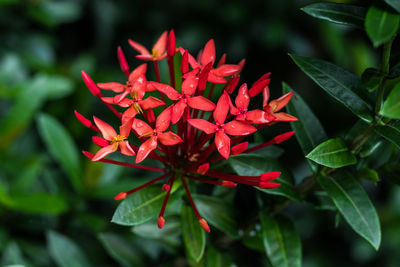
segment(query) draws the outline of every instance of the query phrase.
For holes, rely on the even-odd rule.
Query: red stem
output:
[[[191,205],[195,213],[196,216],[200,221],[202,218],[198,211],[192,198],[186,182],[185,177],[182,176],[181,179],[185,190]]]
[[[128,195],[138,191],[156,182],[164,178],[170,174],[167,173],[154,179],[138,187],[128,191],[125,193]]]

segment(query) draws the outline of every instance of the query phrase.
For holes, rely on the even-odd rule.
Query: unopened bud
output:
[[[120,193],[113,198],[116,200],[121,200],[126,198],[127,197],[127,193],[126,192],[122,192]]]
[[[83,79],[86,85],[92,94],[97,97],[101,97],[102,95],[100,90],[89,76],[86,72],[82,70],[81,72],[82,76]]]
[[[266,173],[262,173],[260,179],[261,182],[268,182],[277,178],[280,176],[281,172],[270,172]]]
[[[117,55],[118,53],[118,58],[120,65],[121,69],[125,74],[128,78],[130,74],[129,67],[129,66],[124,55],[122,50],[120,46],[118,46]]]
[[[196,172],[202,175],[203,175],[207,172],[209,168],[209,164],[208,163],[204,163],[206,164],[203,164],[198,167]]]
[[[158,226],[160,229],[163,228],[165,221],[165,219],[161,216],[160,216],[157,218]]]
[[[207,220],[201,219],[199,221],[200,226],[207,232],[210,232],[210,229],[208,223],[205,221]]]
[[[280,183],[266,182],[260,182],[259,184],[259,188],[264,189],[272,189],[276,188],[280,186]]]
[[[171,30],[169,33],[168,37],[167,46],[167,53],[169,57],[173,57],[176,51],[175,45],[176,47],[175,40],[175,35],[174,30]]]
[[[278,144],[284,141],[285,141],[294,135],[295,132],[293,131],[289,131],[291,132],[287,132],[277,136],[273,138],[273,139],[276,145],[277,144]]]
[[[221,186],[228,188],[234,188],[238,185],[236,183],[229,181],[222,181]]]
[[[162,189],[164,192],[168,192],[170,189],[170,185],[166,184],[163,184]]]

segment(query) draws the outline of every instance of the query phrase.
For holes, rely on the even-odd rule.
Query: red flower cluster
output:
[[[104,103],[118,118],[121,124],[119,134],[107,123],[95,117],[93,123],[75,111],[76,118],[87,127],[103,135],[93,137],[93,142],[100,147],[96,154],[84,151],[85,155],[93,161],[98,161],[135,168],[164,172],[161,176],[137,188],[118,194],[115,199],[120,200],[143,188],[166,178],[166,182],[161,188],[167,193],[157,223],[161,229],[164,224],[164,212],[174,181],[180,179],[201,226],[208,232],[209,227],[198,211],[192,199],[187,183],[188,179],[231,188],[240,183],[269,189],[278,187],[280,183],[270,182],[280,176],[279,172],[264,173],[259,176],[242,176],[220,172],[210,169],[211,163],[226,159],[231,155],[246,153],[274,144],[282,142],[291,137],[295,132],[284,133],[263,144],[248,148],[248,142],[243,142],[244,138],[262,128],[280,121],[296,121],[295,117],[279,111],[291,100],[291,92],[269,103],[269,73],[265,74],[248,89],[246,84],[241,85],[233,103],[231,96],[238,84],[244,60],[237,64],[225,64],[225,54],[215,67],[215,43],[211,39],[200,52],[196,60],[186,49],[176,48],[174,31],[164,32],[154,46],[151,53],[139,43],[129,40],[129,44],[140,53],[136,58],[147,61],[152,61],[157,82],[146,79],[147,65],[143,63],[131,72],[121,48],[118,48],[118,57],[122,71],[126,74],[128,80],[125,84],[114,82],[95,84],[86,73],[82,71],[83,79],[90,91]],[[165,167],[159,168],[115,161],[104,158],[109,154],[118,150],[128,157],[136,157],[134,162],[139,163],[148,158],[159,160]],[[170,84],[161,83],[158,62],[164,59],[168,60]],[[263,109],[248,110],[251,99],[263,92]],[[132,145],[128,140],[132,132],[142,143],[139,147]],[[174,65],[174,59],[181,59],[179,74]],[[105,97],[100,89],[115,92],[113,96]],[[157,107],[162,107],[162,111],[155,117]],[[210,100],[216,98],[216,105]]]

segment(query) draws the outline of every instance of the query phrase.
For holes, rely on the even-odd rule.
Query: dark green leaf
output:
[[[312,16],[320,19],[335,23],[354,26],[359,28],[363,28],[364,24],[364,20],[366,12],[366,9],[362,7],[345,4],[335,3],[330,3],[314,3],[302,8],[303,11]]]
[[[49,231],[47,234],[48,249],[51,256],[58,266],[63,267],[72,267],[70,266],[79,267],[86,267],[91,265],[82,250],[69,238],[65,236],[53,231]]]
[[[399,83],[392,89],[383,106],[380,112],[380,114],[386,117],[394,119],[400,119],[400,83]]]
[[[398,0],[385,0],[385,2],[393,8],[399,13],[400,13],[400,1]]]
[[[278,216],[274,218],[266,214],[261,213],[259,214],[262,225],[263,238],[266,254],[273,267],[292,267],[301,266],[302,259],[301,242],[298,234],[292,222],[287,218],[283,216]]]
[[[317,146],[314,150],[309,153],[306,157],[322,165],[332,168],[339,168],[345,166],[352,165],[356,163],[356,158],[347,148],[344,142],[341,138],[335,138],[324,142]]]
[[[378,87],[380,83],[383,78],[383,76],[380,71],[374,68],[367,68],[363,73],[361,78],[362,82],[368,90],[368,91],[372,92],[376,90]]]
[[[194,200],[198,209],[200,213],[210,224],[232,237],[238,237],[238,227],[236,221],[234,217],[234,211],[231,204],[225,203],[218,198],[209,196],[199,195],[193,195]]]
[[[400,148],[400,131],[399,131],[394,128],[390,126],[378,126],[374,128],[375,132],[383,137],[389,141],[394,144],[399,148]]]
[[[30,193],[32,194],[14,195],[11,196],[12,202],[13,203],[10,208],[29,213],[38,214],[47,214],[56,215],[66,211],[68,208],[66,201],[60,196],[56,195],[51,195],[43,193]]]
[[[157,217],[166,193],[162,191],[160,186],[149,186],[136,192],[129,196],[120,203],[117,208],[113,216],[112,222],[117,224],[129,226],[133,226],[138,225]],[[177,183],[174,184],[171,194],[177,189]]]
[[[357,178],[359,179],[363,179],[371,181],[377,183],[379,181],[379,177],[378,173],[374,170],[373,169],[363,168],[364,169],[360,169],[357,173]]]
[[[254,224],[250,229],[246,230],[243,236],[242,241],[245,246],[253,250],[264,252],[264,246],[263,239],[262,228],[260,224]]]
[[[110,255],[114,259],[123,266],[143,266],[144,264],[141,258],[142,256],[138,254],[138,251],[132,246],[130,242],[121,236],[111,233],[100,233],[98,237],[105,248]]]
[[[47,114],[41,113],[37,119],[39,132],[48,149],[53,156],[59,163],[68,175],[74,188],[78,191],[82,190],[81,172],[81,168],[79,160],[79,155],[78,150],[73,140],[62,124],[58,122],[55,118]]]
[[[368,10],[366,17],[365,23],[365,27],[366,31],[374,46],[376,47],[390,40],[397,32],[400,19],[400,15],[393,12],[388,6],[384,5],[372,5]]]
[[[320,86],[324,90],[334,98],[343,104],[355,114],[365,121],[370,122],[372,121],[372,108],[370,104],[366,102],[367,98],[365,94],[366,90],[358,76],[332,63],[320,59],[304,57],[292,54],[289,55],[300,68],[304,72]]]
[[[299,120],[295,122],[290,122],[292,129],[296,132],[295,136],[301,147],[305,155],[312,151],[312,149],[322,142],[328,139],[324,129],[318,119],[299,94],[291,89],[290,86],[283,82],[282,85],[283,93],[294,92],[294,94],[290,102],[286,106],[288,113],[298,118]],[[312,161],[308,161],[314,173],[317,169],[317,165]]]
[[[182,206],[181,218],[182,230],[183,238],[187,254],[192,259],[196,262],[199,262],[203,256],[205,248],[206,243],[205,236],[205,232],[200,225],[198,220],[193,211],[191,207],[186,205]]]
[[[1,262],[2,266],[6,267],[7,266],[20,266],[22,267],[28,264],[25,258],[24,257],[22,252],[20,248],[16,242],[12,241],[7,244],[7,245],[2,252]]]
[[[295,190],[293,186],[293,178],[290,172],[281,165],[276,159],[265,157],[255,154],[244,154],[242,155],[232,156],[227,160],[231,166],[238,175],[251,176],[257,176],[263,173],[275,171],[279,171],[282,173],[280,177],[274,181],[278,182],[281,184],[278,188],[272,189],[260,189],[256,187],[259,190],[269,194],[278,195],[286,197],[295,201],[300,201],[300,198]]]
[[[207,251],[207,267],[228,267],[232,266],[232,261],[228,255],[225,255],[220,252],[213,247],[212,246],[208,246]]]
[[[333,201],[340,212],[345,219],[353,229],[357,233],[364,238],[376,249],[378,249],[381,241],[381,233],[379,219],[374,207],[365,191],[357,181],[349,173],[343,172],[337,172],[331,177],[326,177],[320,176],[316,179],[321,186],[328,194]]]

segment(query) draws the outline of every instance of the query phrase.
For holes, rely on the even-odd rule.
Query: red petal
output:
[[[188,99],[188,105],[193,108],[205,111],[210,111],[214,110],[216,106],[215,105],[214,103],[202,96],[195,96],[197,97],[192,97]]]
[[[214,118],[215,121],[220,124],[223,124],[225,120],[229,110],[229,105],[230,99],[229,101],[229,96],[224,92],[219,99],[216,107],[213,114]]]
[[[167,48],[167,53],[169,57],[173,57],[176,51],[175,45],[176,47],[175,39],[175,35],[174,30],[171,30],[169,33],[168,37]]]
[[[268,103],[268,102],[270,95],[269,88],[267,85],[265,88],[264,86],[263,93],[263,107],[268,106],[269,106]]]
[[[112,104],[116,104],[114,101],[114,97],[101,97],[101,100],[105,103]],[[120,105],[120,103],[117,104]]]
[[[133,100],[131,99],[125,98],[117,104],[120,106],[123,107],[129,107],[133,104]],[[113,96],[112,98],[110,98],[112,101],[113,102],[109,104],[116,104],[114,103],[115,99]],[[105,101],[103,100],[108,98],[104,97],[103,96],[102,100],[107,103],[109,102],[106,102],[110,100]]]
[[[171,100],[178,100],[181,95],[175,89],[168,85],[160,83],[154,82],[150,82],[157,90],[163,93],[168,96]]]
[[[129,91],[127,90],[122,93],[113,97],[114,99],[114,104],[119,104],[129,93]]]
[[[159,141],[164,145],[169,146],[174,145],[183,141],[179,136],[174,133],[170,131],[163,133],[157,135]]]
[[[217,68],[225,64],[226,60],[226,54],[224,53],[221,57],[217,64]]]
[[[142,108],[143,109],[149,109],[157,107],[165,104],[164,102],[154,97],[151,96],[143,100],[138,101],[138,102]]]
[[[157,52],[156,53],[156,56],[160,56],[165,52],[167,43],[167,35],[168,35],[167,31],[166,31],[162,33],[162,34],[157,41],[153,47],[153,51]]]
[[[280,186],[280,183],[266,182],[260,182],[259,184],[259,188],[264,189],[272,189],[276,188]]]
[[[193,95],[198,85],[199,79],[195,74],[191,74],[193,75],[190,75],[183,81],[182,86],[182,94],[191,95]]]
[[[196,172],[202,175],[203,175],[207,172],[209,168],[209,164],[207,163],[201,165],[197,168]]]
[[[188,60],[190,65],[193,69],[200,68],[201,68],[201,66],[196,60],[189,52],[188,55]]]
[[[137,113],[138,113],[134,107],[135,106],[132,106],[128,108],[122,115],[122,123],[124,123],[131,119],[135,117]]]
[[[234,75],[232,76],[231,76],[227,83],[227,84],[225,88],[225,90],[229,93],[227,94],[231,94],[233,92],[237,85],[240,79],[240,75]]]
[[[115,152],[117,150],[118,146],[118,144],[116,143],[109,145],[100,149],[94,156],[92,159],[92,161],[97,161],[103,158],[109,154]]]
[[[136,58],[141,60],[148,61],[153,61],[154,59],[152,55],[148,54],[149,55],[136,55]]]
[[[231,153],[233,155],[237,155],[241,153],[246,150],[248,146],[248,142],[243,142],[239,144],[233,147],[232,146]]]
[[[268,79],[264,80],[256,81],[252,86],[249,91],[250,98],[251,97],[253,97],[257,95],[266,87],[267,87],[270,82],[270,79]]]
[[[241,66],[237,65],[229,64],[225,64],[213,70],[213,74],[217,75],[218,76],[224,76],[222,77],[228,76],[239,73],[241,69]]]
[[[101,147],[104,147],[110,145],[110,142],[107,140],[101,137],[97,136],[93,136],[92,139],[95,144]]]
[[[266,173],[262,173],[261,176],[260,181],[264,182],[268,182],[273,180],[279,177],[281,173],[282,172],[270,172]]]
[[[219,132],[218,130],[215,136],[215,144],[217,148],[217,149],[223,158],[224,157],[226,160],[229,156],[230,152],[230,139],[224,132],[220,130]]]
[[[282,112],[278,112],[280,113],[274,113],[273,115],[275,118],[274,122],[275,121],[279,121],[286,122],[295,121],[299,120],[295,117],[289,114]]]
[[[93,81],[86,72],[82,70],[81,73],[83,79],[86,85],[92,94],[97,97],[101,97],[102,95],[100,89],[97,87]]]
[[[144,97],[146,90],[147,86],[147,82],[144,74],[140,75],[139,75],[136,80],[132,83],[131,94],[135,92],[136,92],[136,99],[140,100]]]
[[[212,62],[212,64],[214,64],[215,58],[215,47],[214,40],[212,39],[210,40],[209,40],[205,46],[203,51],[201,55],[201,58],[200,63],[204,66],[209,63]]]
[[[296,133],[293,131],[289,131],[291,132],[287,132],[279,135],[273,138],[273,139],[276,145],[277,144],[278,144],[285,141],[293,136]]]
[[[147,64],[144,63],[133,70],[130,74],[128,80],[129,82],[133,82],[141,75],[145,75],[146,73],[147,68]]]
[[[128,77],[129,75],[129,65],[127,63],[126,59],[122,50],[120,46],[118,46],[117,53],[117,54],[121,69]]]
[[[172,110],[171,123],[174,124],[178,122],[181,118],[187,106],[186,102],[182,99],[179,102],[172,106]]]
[[[148,134],[153,132],[153,130],[148,124],[141,120],[135,118],[133,122],[132,127],[137,133],[140,136],[144,136],[142,135]]]
[[[140,44],[130,39],[128,41],[132,48],[138,52],[143,55],[150,55],[149,51],[143,46]]]
[[[93,126],[92,122],[86,118],[78,112],[75,109],[74,113],[76,117],[85,127],[90,128]]]
[[[290,92],[286,94],[277,99],[270,102],[269,104],[271,108],[274,112],[276,112],[280,110],[285,106],[287,105],[294,93],[292,92]]]
[[[198,89],[201,91],[205,90],[207,82],[208,81],[210,72],[212,67],[212,63],[210,62],[209,64],[205,65],[205,66],[201,71],[199,75],[199,78]]]
[[[112,90],[113,92],[120,93],[124,91],[125,90],[125,86],[122,84],[115,82],[110,82],[108,83],[98,83],[97,86],[102,89],[105,90]]]
[[[261,110],[254,110],[246,112],[246,119],[252,123],[257,124],[261,124],[268,123],[275,120],[277,118],[271,114],[267,112],[265,112]]]
[[[256,128],[252,126],[247,123],[240,122],[235,120],[232,121],[224,125],[223,128],[227,134],[232,135],[247,135],[253,133],[258,130]]]
[[[105,139],[110,141],[114,138],[112,137],[116,137],[117,135],[116,131],[110,125],[94,116],[94,121],[97,127],[98,127],[102,134]]]
[[[248,107],[250,102],[250,97],[248,93],[247,85],[245,84],[243,84],[239,89],[238,94],[235,100],[236,107],[240,109],[247,110]]]
[[[157,117],[156,124],[156,128],[157,132],[163,132],[168,128],[170,124],[171,118],[172,107],[171,106],[166,109]]]
[[[142,144],[139,148],[136,158],[136,163],[138,163],[144,160],[151,152],[153,150],[157,147],[157,138],[156,136],[152,136],[152,137]]]
[[[209,134],[213,133],[217,131],[217,126],[205,120],[201,119],[189,119],[188,122],[189,124],[198,129],[203,131],[207,134]]]
[[[128,142],[129,141],[121,141],[118,143],[121,153],[128,156],[132,156],[136,155],[135,151],[132,149]]]
[[[212,83],[221,84],[222,84],[226,83],[226,79],[224,77],[216,75],[214,72],[214,70],[211,70],[208,76],[208,81]]]
[[[127,138],[129,137],[132,127],[134,119],[135,118],[131,118],[129,119],[120,126],[120,136],[123,136]]]
[[[188,58],[188,50],[184,50],[186,51],[183,54],[181,64],[181,72],[184,74],[188,72],[189,71]]]

